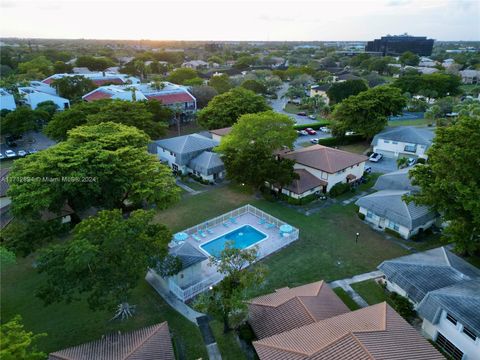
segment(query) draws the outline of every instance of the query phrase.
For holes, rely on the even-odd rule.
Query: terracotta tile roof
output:
[[[444,359],[442,355],[388,305],[386,302],[343,314],[266,338],[260,340],[253,343],[260,360],[305,359],[376,359],[403,360]]]
[[[115,334],[106,336],[100,340],[87,343],[55,352],[49,355],[49,360],[135,360],[175,360],[167,321],[162,323],[147,327],[131,332],[123,334]]]
[[[230,133],[232,129],[232,127],[226,127],[224,128],[217,129],[211,130],[210,129],[210,133],[220,136],[222,136],[226,135]]]
[[[189,93],[185,92],[181,92],[177,93],[167,94],[149,95],[146,95],[147,99],[155,99],[161,102],[165,105],[167,105],[177,103],[193,102],[195,100]]]
[[[105,79],[91,79],[91,80],[95,85],[100,86],[111,84],[121,85],[125,83],[121,78],[107,78]]]
[[[340,150],[320,145],[315,145],[297,150],[281,155],[282,157],[293,160],[298,163],[307,166],[333,174],[339,171],[368,160],[366,156],[355,154]]]
[[[249,312],[249,322],[258,338],[263,338],[309,324],[334,316],[345,313],[349,311],[345,305],[336,295],[324,281],[317,282],[293,288],[286,288],[278,289],[273,293],[252,299],[248,302]]]
[[[54,78],[49,78],[42,80],[42,83],[50,85],[54,80]]]
[[[301,194],[307,191],[315,188],[321,186],[325,186],[328,184],[327,181],[322,180],[313,175],[306,170],[302,169],[296,169],[295,171],[299,176],[299,178],[294,180],[291,184],[285,187],[285,189],[289,190],[297,194]]]
[[[100,89],[97,90],[92,92],[88,95],[84,97],[83,96],[83,100],[88,101],[93,101],[103,99],[110,99],[112,96],[112,94],[105,92]]]

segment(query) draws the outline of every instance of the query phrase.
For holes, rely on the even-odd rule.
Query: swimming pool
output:
[[[233,245],[235,248],[244,249],[249,247],[267,238],[267,235],[252,226],[249,225],[245,225],[235,230],[225,234],[200,246],[202,249],[212,256],[218,257],[224,248],[227,241],[234,241]]]

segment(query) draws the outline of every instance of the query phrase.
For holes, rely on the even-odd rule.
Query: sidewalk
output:
[[[378,270],[367,273],[365,273],[354,276],[352,278],[348,278],[334,281],[329,284],[332,289],[339,287],[346,291],[351,298],[361,307],[367,307],[368,303],[349,285],[360,282],[377,278],[383,276],[382,272]]]

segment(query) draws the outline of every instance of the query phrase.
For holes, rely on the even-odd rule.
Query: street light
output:
[[[357,231],[356,236],[355,242],[358,243],[358,239],[360,234],[359,234]]]

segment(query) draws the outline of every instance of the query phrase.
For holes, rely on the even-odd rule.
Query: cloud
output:
[[[0,8],[12,8],[16,7],[17,4],[13,1],[6,1],[2,0],[4,1],[0,1]]]
[[[412,0],[388,0],[387,2],[387,6],[402,6],[407,5],[412,2],[410,1]]]

